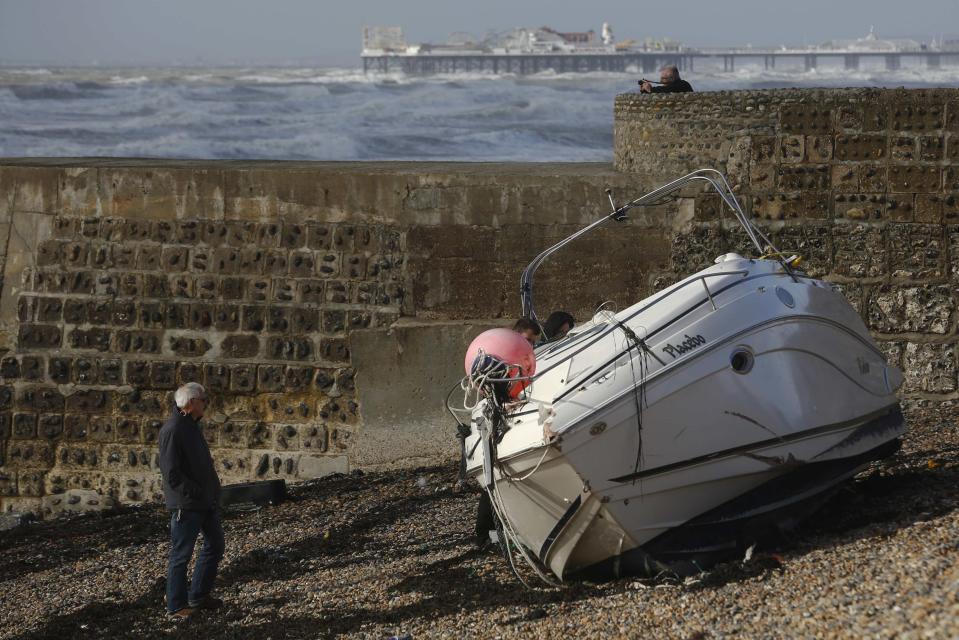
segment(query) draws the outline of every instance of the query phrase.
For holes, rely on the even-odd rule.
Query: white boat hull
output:
[[[732,257],[607,320],[582,327],[576,335],[537,353],[538,371],[527,401],[506,416],[507,430],[493,443],[483,404],[474,411],[473,433],[467,440],[467,471],[486,485],[490,479],[517,539],[559,578],[596,566],[618,571],[618,560],[650,554],[655,559],[675,558],[732,545],[758,522],[782,525],[811,504],[874,457],[886,454],[905,428],[895,393],[902,374],[887,365],[856,312],[832,285],[807,278],[791,278],[778,263]],[[646,352],[631,341],[622,325],[643,339]],[[699,542],[689,531],[712,531]]]

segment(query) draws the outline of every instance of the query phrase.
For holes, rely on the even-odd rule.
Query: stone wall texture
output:
[[[806,271],[840,284],[890,358],[906,372],[903,395],[936,399],[957,398],[957,301],[959,285],[959,89],[913,90],[846,89],[842,90],[780,90],[646,96],[631,94],[618,96],[615,108],[615,166],[620,171],[641,175],[655,184],[700,167],[716,168],[727,175],[745,209],[782,250],[804,255]],[[689,193],[694,202],[692,222],[672,239],[671,266],[675,276],[691,271],[724,246],[745,246],[729,215],[723,221],[717,199],[705,193]]]
[[[520,271],[539,251],[608,212],[607,187],[619,203],[695,167],[716,167],[728,175],[746,208],[783,248],[804,254],[808,271],[841,284],[889,355],[906,370],[905,395],[935,399],[956,398],[957,390],[956,304],[959,260],[959,91],[823,90],[618,97],[615,109],[615,164],[301,163],[0,158],[0,510],[55,512],[160,499],[155,439],[177,384],[193,379],[207,385],[213,401],[203,425],[224,482],[280,478],[299,480],[347,470],[433,463],[456,456],[456,440],[442,401],[461,374],[464,347],[481,329],[512,323],[519,311],[518,287]],[[536,302],[541,314],[562,307],[585,319],[606,300],[621,308],[732,250],[750,251],[714,196],[692,189],[578,241],[537,272]]]
[[[451,422],[442,405],[447,390],[462,374],[462,355],[471,337],[486,327],[510,322],[519,312],[519,273],[535,253],[607,211],[606,186],[625,194],[632,178],[603,165],[496,165],[161,162],[109,160],[0,160],[0,242],[4,259],[0,325],[0,508],[47,514],[120,502],[134,503],[161,497],[155,442],[176,386],[191,379],[206,385],[213,399],[203,426],[224,482],[279,478],[297,480],[354,469],[450,460],[457,453]],[[545,267],[540,281],[544,308],[559,301],[583,315],[610,296],[622,305],[649,292],[647,273],[666,268],[669,233],[655,213],[583,241],[571,257],[577,269]]]

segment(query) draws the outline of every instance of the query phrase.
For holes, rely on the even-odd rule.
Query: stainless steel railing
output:
[[[743,211],[724,175],[715,169],[700,169],[664,185],[617,208],[610,195],[613,211],[604,217],[592,223],[545,250],[535,257],[523,271],[520,290],[522,305],[522,315],[538,322],[533,303],[533,280],[535,272],[546,259],[567,245],[610,220],[622,221],[626,219],[626,213],[632,208],[654,204],[666,196],[695,181],[704,181],[710,184],[724,202],[731,210],[751,241],[761,254],[768,250],[777,256],[785,271],[791,275],[790,267],[781,257],[767,236],[750,221]]]
[[[622,323],[627,323],[638,315],[647,311],[663,302],[673,295],[689,286],[698,282],[702,283],[713,310],[717,310],[714,295],[710,290],[706,282],[708,278],[739,275],[744,277],[749,274],[749,270],[736,270],[701,274],[678,285],[627,316],[618,321]],[[560,359],[554,362],[550,362],[549,366],[539,371],[531,378],[533,381],[588,349],[601,340],[607,335],[617,329],[617,324],[610,324],[600,332],[592,335],[591,339]],[[704,302],[701,298],[671,316],[658,327],[646,333],[643,337],[645,339],[654,335],[670,324]],[[717,294],[742,281],[742,279],[722,288]],[[623,354],[617,354],[612,360],[616,359]],[[576,346],[574,341],[568,348]],[[602,369],[605,365],[596,368]]]

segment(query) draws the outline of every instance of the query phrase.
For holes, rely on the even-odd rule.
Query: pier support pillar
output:
[[[805,55],[804,58],[804,67],[806,72],[816,69],[817,65],[817,56],[813,55]]]
[[[898,70],[901,65],[901,60],[899,54],[887,54],[885,57],[887,70]]]
[[[926,62],[928,68],[936,69],[940,68],[941,63],[941,59],[940,54],[936,53],[931,53],[926,55]]]
[[[855,70],[859,68],[860,59],[858,55],[852,54],[844,55],[844,65],[845,69],[850,70]]]

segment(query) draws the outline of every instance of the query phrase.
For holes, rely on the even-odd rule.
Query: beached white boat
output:
[[[905,425],[896,395],[903,374],[885,360],[856,311],[834,285],[802,274],[794,257],[781,255],[743,213],[722,174],[702,169],[635,200],[538,256],[523,274],[524,315],[532,315],[532,275],[541,262],[570,241],[610,219],[622,219],[628,209],[657,201],[692,181],[705,180],[717,190],[763,258],[752,259],[731,252],[716,258],[714,264],[619,312],[602,312],[561,339],[536,350],[536,373],[516,404],[495,400],[495,381],[485,378],[464,444],[466,471],[488,491],[500,523],[500,536],[542,571],[562,579],[574,575],[620,575],[670,570],[682,573],[780,527],[788,527],[820,505],[840,483],[872,461],[895,452]]]

